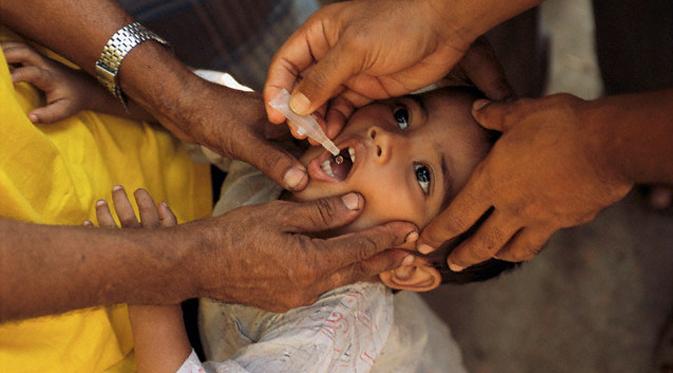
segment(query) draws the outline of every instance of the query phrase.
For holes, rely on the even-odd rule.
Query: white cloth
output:
[[[213,372],[456,372],[465,372],[459,348],[450,335],[448,328],[416,293],[401,292],[393,296],[391,291],[380,283],[357,283],[325,293],[314,305],[294,309],[281,315],[246,306],[222,303],[209,299],[201,299],[199,310],[199,327],[206,356],[211,361],[205,364],[206,371]],[[242,162],[216,162],[227,165],[228,175],[222,187],[221,196],[214,210],[214,215],[219,215],[237,207],[268,202],[277,199],[282,190],[257,170]],[[335,320],[339,320],[338,327],[334,327]]]
[[[448,328],[425,303],[417,293],[401,292],[393,296],[391,291],[379,283],[357,283],[333,290],[321,296],[319,300],[310,306],[297,308],[282,314],[271,313],[252,307],[222,303],[208,299],[201,299],[199,310],[199,328],[206,356],[210,361],[202,365],[194,352],[190,355],[177,372],[181,373],[224,372],[387,372],[466,373],[458,345],[452,338]],[[269,202],[278,198],[283,189],[247,163],[225,159],[204,148],[205,155],[213,163],[228,172],[213,214],[217,216],[238,207]],[[197,73],[207,79],[237,89],[226,77],[203,71]]]

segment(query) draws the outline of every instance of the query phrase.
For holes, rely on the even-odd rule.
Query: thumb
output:
[[[266,140],[250,135],[247,141],[241,141],[237,143],[242,146],[236,147],[238,151],[234,152],[236,158],[248,163],[261,171],[276,183],[289,190],[297,191],[302,189],[308,184],[308,175],[305,167],[294,157],[290,153],[275,146]]]
[[[354,75],[359,73],[357,66],[363,66],[360,62],[361,56],[355,53],[349,53],[344,48],[342,43],[338,43],[333,49],[329,51],[325,57],[319,61],[307,72],[302,81],[298,84],[293,93],[289,104],[291,109],[296,113],[300,115],[309,115],[323,105],[338,91],[339,87]]]
[[[472,114],[474,118],[481,126],[485,128],[502,132],[506,132],[522,120],[524,116],[524,112],[521,107],[528,103],[531,99],[520,99],[515,101],[501,102],[495,102],[485,99],[478,99],[473,103],[472,110]]]
[[[352,192],[339,197],[329,197],[308,202],[298,203],[284,212],[286,219],[287,228],[293,233],[304,232],[319,232],[343,226],[353,221],[361,213],[364,206],[364,198],[357,193]]]

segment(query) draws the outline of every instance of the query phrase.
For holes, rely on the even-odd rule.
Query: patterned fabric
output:
[[[240,82],[258,91],[262,88],[270,61],[274,53],[291,34],[318,6],[316,0],[120,0],[121,5],[140,22],[170,42],[174,48],[176,54],[182,61],[195,68],[218,70],[229,72]]]
[[[315,304],[280,314],[242,305],[228,304],[201,298],[199,310],[199,329],[206,357],[213,361],[205,366],[207,372],[341,372],[360,372],[385,373],[390,372],[465,373],[460,350],[448,328],[416,293],[401,292],[393,296],[381,283],[359,283],[340,288],[324,294]],[[237,207],[268,202],[277,199],[282,189],[250,165],[239,161],[219,162],[211,153],[210,161],[227,165],[228,175],[222,187],[220,199],[212,212],[217,216]],[[333,333],[321,334],[320,330],[330,330],[328,314],[344,320]],[[360,324],[357,320],[368,320],[367,325]],[[358,299],[354,304],[348,299]]]

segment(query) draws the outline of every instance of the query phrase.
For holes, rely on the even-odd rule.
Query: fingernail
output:
[[[123,189],[124,188],[120,185],[114,185],[112,189],[112,191],[119,191]]]
[[[305,170],[298,167],[293,167],[288,170],[284,176],[284,183],[288,189],[295,189],[301,185],[303,181],[307,176]]]
[[[28,116],[30,121],[33,123],[38,123],[39,119],[36,114],[30,113]]]
[[[100,207],[105,205],[106,204],[105,200],[101,199],[100,199],[96,202],[96,206]]]
[[[480,100],[476,100],[473,104],[473,110],[478,111],[480,110],[487,105],[491,103],[491,101],[486,99],[478,99]]]
[[[291,97],[289,104],[291,110],[300,115],[306,115],[310,114],[309,112],[311,103],[309,99],[303,94],[298,92]]]
[[[361,199],[356,193],[350,193],[341,197],[342,200],[345,206],[350,210],[356,211],[360,209],[361,207],[360,203]]]
[[[161,206],[162,206],[166,208],[168,208],[168,206],[167,202],[163,201],[161,202]]]
[[[450,261],[448,261],[448,265],[451,271],[456,272],[460,272],[464,270],[466,268],[455,264]]]
[[[420,244],[417,246],[417,250],[422,254],[426,255],[434,251],[435,249],[432,247],[426,244]]]
[[[91,226],[94,224],[89,220],[85,220],[83,223],[83,225],[86,227]]]
[[[412,231],[407,235],[405,239],[405,243],[409,243],[416,242],[419,236],[417,232],[416,231]]]
[[[413,255],[407,255],[403,260],[401,264],[403,266],[408,266],[412,264],[415,260],[415,256]]]

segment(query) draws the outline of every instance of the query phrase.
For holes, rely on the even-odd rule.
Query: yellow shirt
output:
[[[4,55],[0,51],[0,217],[45,224],[80,225],[86,218],[95,221],[95,201],[100,198],[109,198],[112,185],[122,184],[131,192],[140,186],[146,188],[157,201],[167,201],[181,222],[209,215],[211,202],[209,173],[207,165],[194,165],[179,142],[165,132],[147,124],[90,112],[86,112],[54,124],[33,125],[26,116],[29,111],[44,104],[38,91],[26,84],[13,85]],[[126,372],[135,370],[133,360],[133,342],[125,304],[74,311],[66,314],[0,324],[0,372]],[[10,34],[0,28],[0,40],[8,40]],[[28,270],[39,276],[39,268],[22,268]]]

